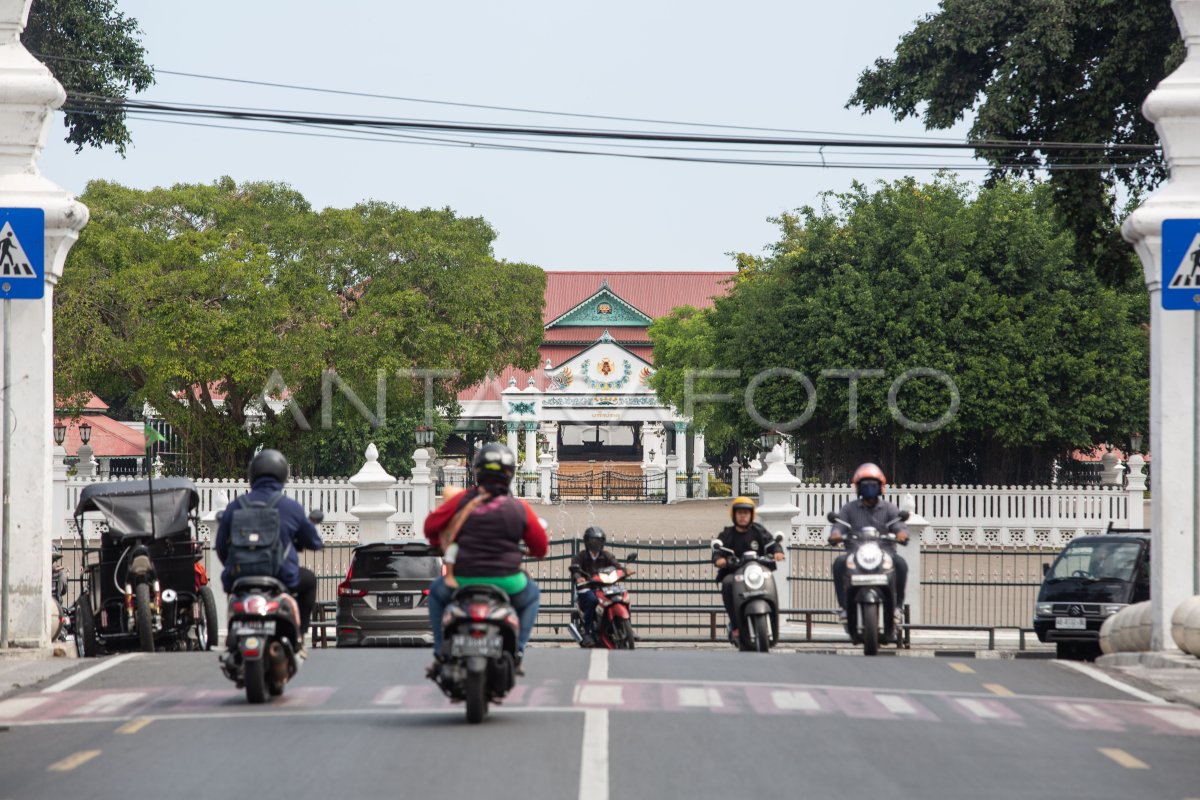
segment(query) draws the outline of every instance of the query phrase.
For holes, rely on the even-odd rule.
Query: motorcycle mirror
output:
[[[324,518],[324,514],[323,509],[317,508],[310,511],[309,515],[309,520],[314,524],[318,524],[322,522]]]
[[[836,524],[838,520],[836,513],[832,511],[827,513],[826,517],[829,522]]]
[[[775,543],[782,543],[784,540],[784,536],[782,532],[777,531],[775,535]]]
[[[626,556],[625,560],[628,562],[632,562],[638,560],[638,555],[635,551],[634,553],[630,553]]]
[[[718,550],[723,548],[724,546],[720,539],[715,539],[711,541],[710,545],[713,550]]]
[[[901,521],[906,521],[910,516],[910,512],[906,510],[901,510],[898,516]]]

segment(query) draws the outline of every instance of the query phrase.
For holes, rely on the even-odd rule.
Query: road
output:
[[[79,670],[0,700],[0,800],[78,797],[214,798],[261,795],[292,798],[481,797],[527,800],[630,800],[687,797],[1117,798],[1127,800],[1200,798],[1200,710],[1135,695],[1049,660],[993,660],[847,656],[780,652],[764,655],[712,650],[645,650],[615,653],[552,648],[532,650],[517,692],[479,726],[467,726],[461,706],[451,706],[421,675],[430,655],[421,650],[315,651],[279,703],[253,707],[220,675],[214,653],[159,653],[81,662]]]

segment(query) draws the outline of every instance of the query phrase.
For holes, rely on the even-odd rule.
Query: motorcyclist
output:
[[[577,588],[577,602],[583,615],[584,632],[583,646],[590,647],[595,643],[595,610],[599,601],[594,591],[579,590],[602,570],[609,567],[627,571],[624,565],[610,552],[604,549],[606,533],[599,526],[590,526],[583,533],[584,547],[573,557],[569,570],[574,575]]]
[[[750,497],[740,496],[731,501],[730,512],[732,525],[725,527],[717,537],[723,545],[739,556],[748,551],[773,555],[775,561],[782,561],[784,557],[783,548],[762,525],[754,521],[756,510],[755,502]],[[716,580],[721,586],[722,597],[732,636],[738,634],[733,603],[734,568],[729,563],[725,553],[714,550],[713,563],[718,569]]]
[[[275,576],[296,600],[300,616],[301,633],[297,656],[305,656],[304,641],[316,603],[317,583],[315,574],[310,570],[300,566],[297,550],[322,550],[323,543],[318,532],[299,503],[283,496],[276,505],[279,515],[281,536],[291,545]],[[289,476],[289,465],[284,455],[276,449],[263,449],[253,456],[248,467],[248,478],[251,485],[251,491],[230,503],[221,516],[214,547],[219,559],[224,566],[221,577],[225,592],[230,593],[233,584],[232,565],[228,563],[231,542],[230,536],[233,513],[244,502],[269,502],[283,487]]]
[[[443,535],[453,536],[457,549],[454,567],[455,582],[460,585],[491,584],[505,591],[520,620],[520,630],[516,665],[518,674],[523,674],[521,664],[540,606],[540,588],[522,569],[523,543],[531,555],[538,558],[545,556],[548,548],[547,533],[531,507],[525,501],[511,495],[509,489],[515,472],[516,458],[510,449],[498,443],[490,443],[483,446],[472,461],[476,486],[435,509],[425,520],[425,535],[433,547],[443,547]],[[430,587],[428,606],[434,641],[434,662],[428,671],[431,676],[437,672],[442,659],[442,616],[455,590],[440,576]]]
[[[905,544],[908,539],[905,523],[899,519],[900,509],[893,503],[881,497],[888,481],[881,469],[873,463],[864,463],[857,468],[851,480],[859,499],[846,503],[836,515],[847,524],[834,524],[829,535],[830,544],[844,544],[848,533],[872,526],[881,533],[890,532],[896,534],[896,543]],[[895,616],[897,621],[902,621],[908,567],[905,559],[897,553],[895,545],[885,540],[880,543],[891,553],[894,565],[896,584],[896,601]],[[838,605],[838,620],[843,623],[847,618],[845,583],[848,552],[844,552],[832,563],[832,574]]]

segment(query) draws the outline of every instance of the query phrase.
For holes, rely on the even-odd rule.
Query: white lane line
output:
[[[1061,661],[1055,660],[1053,663],[1061,667],[1075,670],[1099,682],[1117,689],[1148,703],[1163,705],[1168,704],[1164,699],[1124,683],[1093,667],[1081,663],[1070,661]]]
[[[139,651],[109,658],[102,661],[42,690],[43,693],[55,693],[67,690],[110,668],[140,655]]]
[[[722,698],[718,689],[707,687],[679,687],[677,693],[679,706],[684,707],[718,708],[723,706]]]
[[[776,707],[783,710],[814,711],[820,711],[821,707],[811,693],[804,691],[774,690],[771,694],[772,700]]]
[[[907,700],[901,696],[888,694],[876,694],[875,697],[887,710],[894,714],[909,715],[915,715],[918,713],[916,708]]]
[[[978,700],[960,698],[955,701],[976,716],[985,719],[999,719],[1001,715]]]
[[[52,700],[53,699],[34,695],[31,696],[22,696],[0,701],[0,719],[7,719],[19,716],[32,709]]]
[[[1200,716],[1190,710],[1180,709],[1147,709],[1145,713],[1152,715],[1179,728],[1194,731],[1200,731]]]
[[[587,705],[620,706],[624,705],[623,686],[619,684],[587,684],[581,688],[577,701],[581,704]]]
[[[609,719],[607,709],[588,709],[585,713],[580,765],[578,800],[609,800]],[[608,677],[608,650],[592,650],[588,674],[588,681],[606,681]]]

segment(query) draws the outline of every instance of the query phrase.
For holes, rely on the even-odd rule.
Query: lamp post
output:
[[[84,421],[78,428],[80,439],[82,443],[77,452],[77,462],[76,469],[77,475],[86,478],[94,477],[94,466],[93,451],[89,444],[93,426]]]
[[[781,440],[781,435],[775,429],[762,432],[758,438],[758,443],[763,451],[769,453]]]
[[[56,446],[62,447],[65,441],[66,429],[67,431],[66,425],[60,421],[57,421],[53,427],[53,435]]]
[[[431,427],[423,425],[417,425],[415,432],[415,436],[418,447],[429,447],[432,443],[434,439],[434,431]]]
[[[1144,438],[1141,433],[1135,433],[1130,436],[1131,450],[1134,453],[1141,453]]]
[[[92,427],[89,423],[85,422],[79,426],[80,437],[82,444],[86,445],[89,443],[92,429]]]

